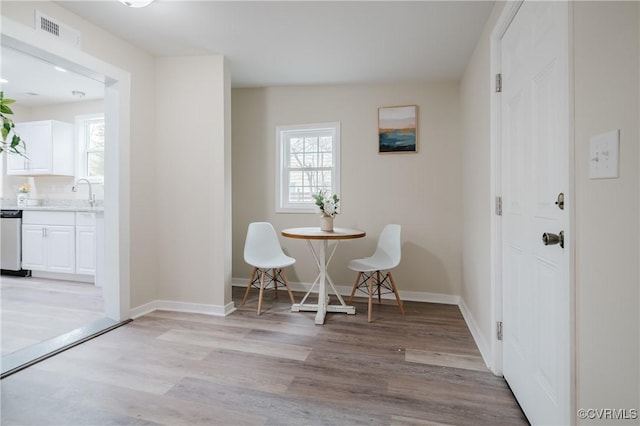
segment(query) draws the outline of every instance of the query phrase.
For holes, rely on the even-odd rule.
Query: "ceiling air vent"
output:
[[[36,22],[35,23],[36,31],[46,33],[55,38],[75,47],[80,48],[81,46],[81,33],[78,31],[58,22],[54,19],[43,14],[36,10],[35,18]]]

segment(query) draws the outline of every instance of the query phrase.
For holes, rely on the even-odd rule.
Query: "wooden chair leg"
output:
[[[263,298],[264,286],[264,280],[266,272],[266,270],[262,270],[261,272],[260,285],[259,295],[258,306],[258,315],[261,315],[261,311]]]
[[[369,288],[368,309],[368,322],[372,322],[372,307],[373,287],[373,274],[370,274],[367,279],[369,280]]]
[[[254,267],[252,272],[251,277],[247,286],[241,305],[242,306],[244,305],[248,297],[250,290],[252,286],[253,281],[254,281],[257,270],[258,269]]]
[[[286,288],[288,292],[289,297],[292,304],[292,306],[295,302],[294,298],[287,279],[285,271],[282,269],[280,269],[280,273]]]
[[[277,270],[274,268],[272,271],[273,275],[273,279],[275,292],[275,297],[278,298],[278,288],[277,283],[278,285],[277,276]]]
[[[388,272],[388,275],[397,301],[399,309],[402,315],[404,315],[404,311],[402,302],[399,296],[398,290],[392,275],[391,272]]]
[[[377,271],[376,272],[376,281],[378,297],[378,302],[380,305],[381,301],[381,281],[380,276],[381,274],[379,270]]]
[[[358,272],[351,294],[349,300],[349,305],[351,305],[353,301],[354,295],[358,286],[359,281],[362,275],[362,272]]]

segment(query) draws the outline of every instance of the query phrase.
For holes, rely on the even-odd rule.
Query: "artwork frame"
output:
[[[418,105],[400,105],[398,106],[387,106],[378,108],[378,153],[383,154],[406,153],[418,153]]]

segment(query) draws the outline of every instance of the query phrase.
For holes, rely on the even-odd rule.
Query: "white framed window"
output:
[[[90,115],[76,116],[76,132],[78,144],[77,178],[88,178],[91,182],[100,183],[104,183],[104,159],[105,137],[105,123],[104,114],[94,114]]]
[[[286,212],[298,213],[315,212],[315,206],[312,196],[324,188],[332,194],[339,194],[340,185],[340,122],[334,122],[311,124],[279,126],[276,128],[277,154],[276,212],[288,213]]]

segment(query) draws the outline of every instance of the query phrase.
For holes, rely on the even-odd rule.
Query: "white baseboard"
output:
[[[463,299],[460,298],[459,308],[476,344],[487,367],[488,368],[493,371],[491,360],[492,360],[490,346],[484,338],[474,318]]]
[[[408,291],[399,290],[400,298],[404,301],[412,301],[443,304],[458,305],[460,300],[460,296],[435,293]],[[296,291],[307,292],[311,288],[312,284],[308,283],[295,282],[289,281],[292,291]],[[336,289],[341,296],[349,296],[351,293],[352,285],[346,286],[336,285]],[[248,278],[232,278],[232,285],[239,287],[246,287],[248,283]],[[381,297],[387,299],[394,299],[395,297],[391,294],[386,294]],[[359,295],[362,296],[364,292]]]
[[[131,318],[135,319],[139,317],[150,313],[157,310],[203,314],[215,316],[226,316],[236,310],[234,302],[231,302],[224,306],[218,305],[212,305],[164,300],[156,300],[131,309]]]

